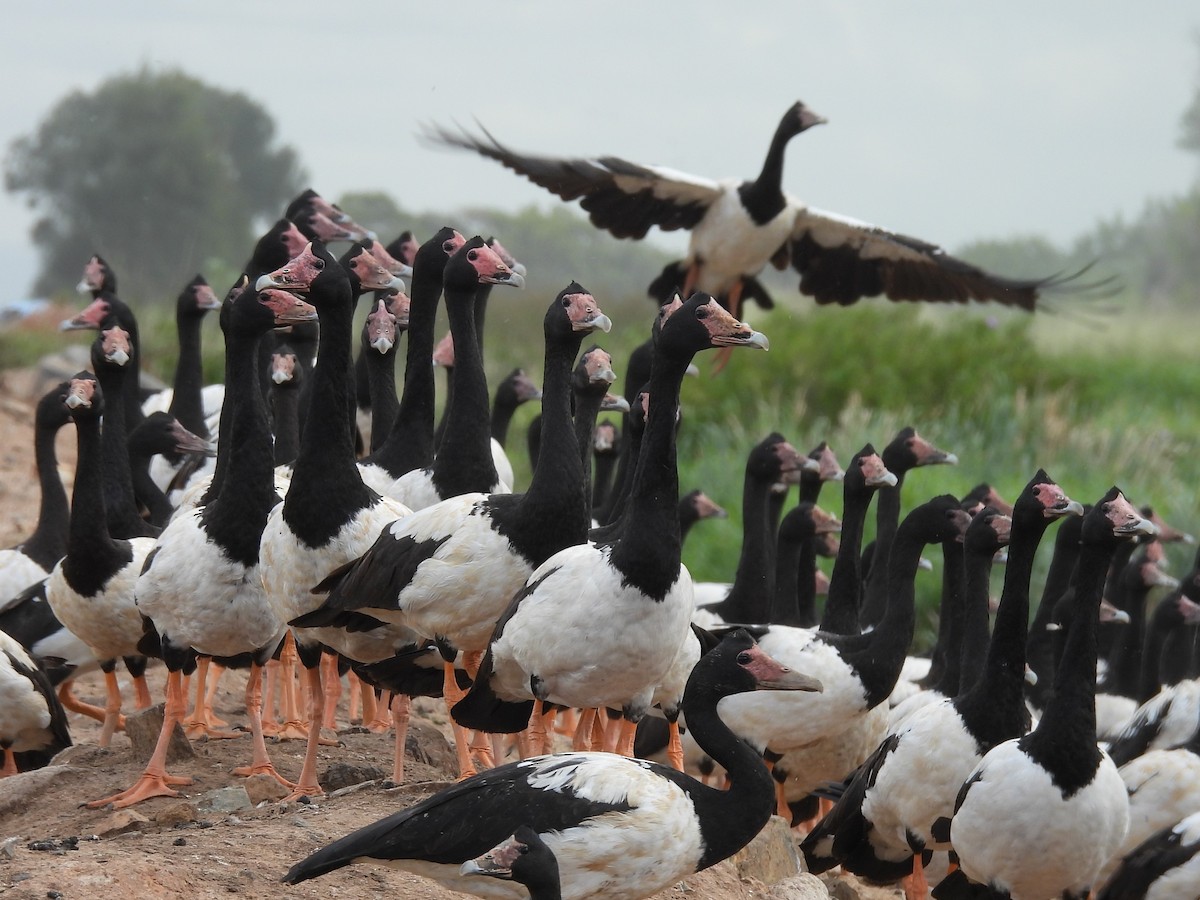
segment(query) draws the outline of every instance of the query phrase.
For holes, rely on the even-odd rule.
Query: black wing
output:
[[[442,128],[430,127],[424,136],[434,143],[471,150],[494,160],[567,201],[579,200],[595,226],[606,230],[619,238],[642,239],[653,225],[666,231],[693,228],[722,191],[717,182],[661,167],[641,165],[610,156],[592,159],[567,159],[519,154],[499,142],[485,129],[481,138],[464,131],[455,133]]]
[[[800,292],[813,297],[818,304],[851,305],[863,298],[883,295],[893,301],[956,302],[991,301],[1032,311],[1041,295],[1055,288],[1081,292],[1109,286],[1105,281],[1086,284],[1076,281],[1083,271],[1034,279],[1009,279],[994,274],[956,258],[937,245],[839,215],[804,206],[798,211],[789,244],[792,267],[801,275]]]

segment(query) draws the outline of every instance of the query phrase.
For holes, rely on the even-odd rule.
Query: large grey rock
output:
[[[200,807],[210,809],[215,812],[233,812],[254,807],[244,786],[240,784],[214,790],[207,793],[200,798]]]
[[[386,777],[384,770],[378,767],[370,765],[358,766],[340,762],[335,762],[330,765],[327,770],[318,777],[318,782],[325,791],[330,793],[347,787],[369,781],[379,781]]]
[[[57,786],[77,778],[85,774],[83,769],[74,766],[62,765],[53,765],[5,778],[0,780],[0,817],[16,810],[18,813],[29,807],[36,807],[38,798],[53,786]]]
[[[441,731],[431,725],[414,719],[410,722],[406,738],[405,747],[406,755],[451,775],[457,774],[457,762],[454,750]]]
[[[770,886],[801,872],[801,862],[788,823],[779,816],[772,816],[761,832],[744,848],[732,857],[741,878],[754,878]]]
[[[95,828],[95,833],[102,838],[110,838],[119,835],[141,830],[150,821],[147,817],[131,809],[121,809],[113,812],[98,824]]]

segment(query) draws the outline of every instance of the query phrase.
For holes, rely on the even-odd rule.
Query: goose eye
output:
[[[564,297],[561,302],[561,304],[564,308],[568,308],[571,304],[570,297]]]
[[[453,241],[448,240],[443,243],[442,248],[445,253],[449,256],[453,251]]]
[[[707,306],[701,306],[697,308],[696,315],[697,319],[703,319],[708,318],[710,314]]]
[[[478,257],[478,253],[475,249],[468,252],[467,257],[469,261],[475,261]]]
[[[520,845],[519,849],[518,851],[520,855],[526,855],[529,851],[529,847],[525,845]]]
[[[751,654],[744,651],[738,654],[737,661],[739,665],[748,665],[752,660]]]
[[[320,258],[315,258],[314,263],[314,267],[318,270],[322,270],[325,266],[325,261]]]

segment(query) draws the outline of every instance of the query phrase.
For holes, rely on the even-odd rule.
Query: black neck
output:
[[[225,379],[228,397],[234,407],[226,439],[237,449],[229,460],[224,483],[218,496],[203,512],[204,527],[210,539],[224,550],[226,557],[248,568],[257,565],[262,534],[269,513],[278,501],[273,482],[274,450],[267,418],[266,402],[257,388],[255,369],[259,336],[233,333],[226,336]]]
[[[399,412],[399,401],[396,393],[395,372],[396,349],[394,345],[386,353],[382,353],[365,343],[361,349],[361,355],[365,362],[371,411],[371,452],[375,453],[383,446],[391,432]]]
[[[964,555],[966,581],[963,596],[958,642],[949,642],[946,646],[948,668],[951,664],[956,671],[953,694],[949,689],[949,679],[942,681],[947,687],[942,691],[951,697],[968,692],[978,681],[985,667],[990,642],[989,623],[990,581],[994,554],[991,550],[984,552],[965,550]]]
[[[1047,573],[1038,607],[1028,628],[1026,640],[1026,661],[1037,677],[1037,684],[1026,688],[1026,694],[1038,708],[1043,707],[1049,695],[1054,677],[1054,635],[1048,628],[1052,620],[1055,605],[1068,587],[1079,554],[1079,520],[1068,520],[1061,525],[1056,536],[1052,559]],[[1012,568],[1012,549],[1008,569]]]
[[[1129,593],[1123,582],[1122,576],[1137,546],[1137,541],[1123,542],[1117,549],[1106,578],[1105,597],[1115,608],[1129,613]],[[1129,629],[1125,623],[1115,622],[1101,622],[1098,626],[1098,651],[1101,659],[1106,661],[1107,674],[1110,678],[1114,673],[1113,667],[1114,653],[1128,635]]]
[[[839,547],[832,572],[824,611],[820,625],[822,631],[837,634],[858,634],[858,610],[861,579],[861,548],[865,521],[871,498],[871,492],[864,488],[854,489],[846,485],[844,492],[843,521]]]
[[[1153,697],[1162,689],[1164,682],[1162,667],[1163,661],[1171,658],[1163,651],[1169,639],[1184,629],[1183,619],[1178,609],[1178,600],[1183,592],[1178,590],[1170,593],[1159,602],[1151,616],[1145,639],[1137,696],[1138,703],[1143,703]],[[1168,683],[1182,679],[1183,668],[1176,659],[1172,671],[1168,673]]]
[[[1098,608],[1108,567],[1115,547],[1088,544],[1081,547],[1074,585],[1075,589],[1070,625],[1063,654],[1056,673],[1053,692],[1037,728],[1022,740],[1022,745],[1030,756],[1048,771],[1053,781],[1067,797],[1091,782],[1101,761],[1101,753],[1096,742],[1095,683],[1097,660],[1097,638]]]
[[[493,490],[498,481],[490,444],[490,407],[487,381],[476,337],[472,304],[473,292],[446,289],[446,306],[455,348],[455,363],[453,371],[454,401],[448,412],[446,426],[432,468],[432,480],[440,496],[447,497],[475,491],[486,492]]]
[[[1001,596],[983,670],[974,686],[955,702],[970,731],[989,746],[1022,735],[1029,728],[1029,717],[1024,698],[1027,636],[1029,616],[1029,590],[1038,545],[1049,523],[1042,518],[1036,523],[1015,519],[1012,528]]]
[[[420,253],[414,263],[403,392],[393,425],[381,447],[368,457],[368,461],[380,465],[396,478],[416,469],[429,468],[434,458],[435,386],[432,360],[437,311],[442,289],[442,280],[445,258],[444,252],[438,266]]]
[[[177,316],[177,331],[179,346],[179,355],[175,371],[172,396],[169,411],[187,430],[206,439],[210,437],[203,411],[202,393],[201,318],[195,315]]]
[[[299,454],[299,406],[301,390],[294,386],[283,387],[273,384],[270,395],[270,406],[274,435],[274,462],[276,466],[291,464]]]
[[[133,488],[136,499],[146,508],[150,524],[159,528],[164,527],[174,512],[174,508],[167,497],[150,476],[149,467],[153,453],[130,448],[130,464]]]
[[[21,545],[23,552],[48,572],[66,551],[69,522],[69,507],[66,491],[58,474],[55,444],[58,426],[38,425],[35,432],[35,459],[40,488],[40,500],[38,521],[35,530]]]
[[[793,134],[781,124],[773,137],[761,170],[755,181],[742,184],[739,191],[743,204],[756,223],[762,225],[781,212],[786,203],[782,188],[782,179],[785,149]]]
[[[942,543],[943,559],[943,576],[939,618],[939,637],[945,640],[935,647],[929,681],[932,686],[945,696],[954,697],[959,692],[961,672],[959,651],[963,642],[967,581],[966,564],[963,544],[958,541],[947,541]],[[986,651],[986,619],[984,624],[985,638],[981,650]],[[937,666],[941,669],[935,680],[933,666]],[[940,627],[944,620],[945,628]],[[986,618],[986,601],[984,614]]]
[[[68,584],[83,596],[94,596],[101,590],[110,577],[133,557],[129,543],[113,541],[106,522],[103,482],[105,478],[100,424],[94,417],[76,421],[78,453],[71,508],[67,553],[63,561],[63,574]]]
[[[815,602],[815,551],[814,536],[806,531],[798,540],[778,540],[775,576],[775,594],[770,620],[771,624],[808,628],[817,625]]]
[[[743,542],[733,584],[728,595],[712,608],[726,622],[749,623],[764,623],[770,620],[771,607],[775,592],[775,569],[770,538],[769,502],[770,482],[765,483],[747,471],[744,476],[743,489]]]
[[[574,404],[574,429],[575,447],[582,466],[582,481],[590,511],[590,499],[593,494],[593,443],[596,424],[604,396],[596,391],[573,392]]]
[[[481,358],[484,350],[484,333],[488,301],[493,285],[489,284],[482,284],[476,289],[473,307],[473,321],[477,347]]]
[[[284,505],[283,516],[295,535],[311,547],[324,547],[356,513],[372,504],[378,497],[363,484],[356,465],[350,425],[353,409],[349,390],[352,329],[352,296],[347,283],[344,290],[336,290],[318,308],[320,328],[319,360],[309,379],[312,388],[298,456]]]
[[[608,501],[600,517],[602,526],[613,526],[623,515],[628,502],[638,459],[640,455],[644,428],[640,430],[632,424],[631,417],[627,416],[626,427],[622,430],[621,445]]]
[[[490,436],[502,447],[506,447],[508,431],[512,419],[519,404],[512,393],[498,390],[492,404],[490,431]]]
[[[1108,674],[1104,689],[1108,693],[1133,698],[1137,697],[1142,664],[1142,655],[1146,631],[1146,599],[1150,589],[1141,576],[1141,562],[1129,562],[1114,581],[1119,588],[1119,601],[1113,601],[1129,614],[1130,620],[1115,637],[1111,653]]]
[[[871,566],[867,576],[859,618],[862,627],[878,626],[888,604],[888,570],[887,563],[892,545],[899,525],[901,509],[901,492],[905,472],[891,469],[898,480],[894,486],[886,486],[879,489],[876,516],[876,532]]]
[[[728,789],[711,788],[689,778],[687,788],[701,824],[703,851],[698,870],[713,865],[740,849],[766,824],[774,808],[774,783],[759,754],[730,730],[717,714],[716,699],[705,698],[705,702],[689,704],[687,711],[688,726],[698,744],[716,763],[724,768],[728,779]]]
[[[653,361],[649,394],[650,402],[639,456],[627,507],[623,519],[622,533],[613,550],[609,561],[625,576],[627,581],[655,599],[662,599],[679,577],[681,550],[678,511],[679,492],[676,459],[675,426],[681,383],[691,359],[657,353]]]
[[[99,365],[95,374],[106,399],[102,437],[102,449],[104,473],[104,493],[108,528],[113,537],[121,539],[140,536],[157,536],[158,530],[142,519],[136,505],[128,445],[124,399],[136,383],[128,381],[132,374],[122,367]]]

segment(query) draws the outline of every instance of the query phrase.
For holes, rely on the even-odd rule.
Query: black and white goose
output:
[[[114,666],[118,658],[133,658],[138,654],[137,643],[141,635],[141,621],[134,602],[134,585],[155,540],[138,536],[127,540],[113,539],[107,527],[105,510],[100,420],[104,410],[103,395],[96,377],[83,371],[71,379],[63,401],[76,425],[78,452],[67,553],[53,569],[46,586],[47,600],[57,619],[90,647],[105,673],[107,695],[106,716],[98,744],[106,747],[120,723],[121,697]],[[149,693],[142,678],[139,690],[139,706],[149,706]]]
[[[17,641],[0,630],[0,748],[3,752],[3,763],[0,767],[0,778],[46,765],[55,753],[70,746],[72,742],[65,713],[46,674]]]
[[[259,549],[259,568],[269,604],[280,621],[288,622],[321,604],[310,590],[332,571],[363,554],[386,525],[411,513],[404,505],[381,496],[364,484],[355,461],[352,435],[353,401],[350,389],[353,297],[349,276],[323,245],[316,241],[281,268],[258,277],[256,290],[275,287],[301,294],[317,309],[320,325],[320,365],[313,370],[310,406],[286,498],[270,512]],[[356,661],[371,662],[388,657],[416,640],[411,631],[380,628],[369,634],[350,634],[341,628],[292,629],[310,689],[306,753],[296,792],[306,794],[321,794],[316,774],[316,759],[324,702],[320,669],[321,645],[326,645]],[[398,770],[403,758],[401,742],[394,768]],[[397,734],[402,743],[405,728],[397,723]]]
[[[523,822],[539,834],[558,860],[564,899],[634,900],[646,897],[737,852],[767,823],[773,807],[771,778],[758,755],[724,725],[716,710],[720,698],[757,689],[820,690],[818,682],[771,661],[744,631],[736,631],[700,661],[689,680],[685,702],[686,716],[699,744],[728,771],[730,790],[712,789],[673,769],[604,753],[561,753],[508,764],[457,784],[416,805],[343,837],[293,866],[283,879],[291,884],[330,873],[354,862],[373,861],[433,878],[455,890],[480,896],[514,898],[529,896],[521,886],[463,876],[461,866],[496,846],[511,833],[513,821]]]
[[[884,294],[891,300],[958,302],[987,299],[1032,311],[1041,293],[1062,285],[1068,278],[1012,279],[1001,277],[952,257],[939,246],[836,214],[820,211],[785,193],[782,186],[784,155],[790,139],[824,120],[798,101],[785,112],[771,141],[761,172],[754,180],[712,180],[663,167],[642,165],[611,156],[589,159],[568,159],[518,154],[485,132],[483,137],[433,128],[426,136],[439,144],[468,149],[498,162],[567,201],[578,199],[594,224],[620,238],[642,239],[655,224],[665,231],[688,229],[691,233],[686,258],[669,265],[650,286],[649,294],[661,302],[681,287],[685,296],[695,289],[715,295],[736,315],[742,301],[752,299],[769,308],[774,302],[757,277],[769,261],[781,270],[790,265],[800,276],[800,291],[822,304],[851,305],[861,298]]]
[[[436,640],[447,657],[444,692],[448,707],[459,701],[463,693],[454,679],[453,661],[458,650],[475,656],[466,663],[472,672],[508,602],[535,569],[559,550],[585,542],[590,524],[580,456],[573,431],[570,408],[570,380],[576,354],[586,333],[611,327],[590,293],[574,282],[557,295],[544,316],[545,358],[543,409],[545,444],[528,491],[523,494],[464,493],[419,510],[384,529],[368,552],[319,586],[332,593],[318,609],[291,621],[298,627],[353,625],[364,616],[411,628],[426,638]],[[470,241],[447,267],[472,266]],[[460,770],[472,771],[461,733],[457,733]],[[474,264],[485,265],[481,254]]]
[[[495,733],[524,729],[536,699],[573,707],[619,707],[631,723],[641,718],[691,630],[689,622],[693,607],[691,576],[681,563],[678,517],[678,476],[675,457],[675,423],[681,382],[695,352],[710,347],[767,347],[766,338],[733,318],[708,295],[697,292],[661,325],[650,382],[650,406],[634,486],[625,518],[611,536],[559,551],[534,570],[497,624],[481,669],[467,697],[454,707],[453,715],[461,725]],[[626,753],[632,753],[633,726],[628,727]]]
[[[933,891],[938,899],[963,896],[975,883],[1017,899],[1083,895],[1094,882],[1102,865],[1118,848],[1130,821],[1128,796],[1116,766],[1096,743],[1094,692],[1095,687],[1097,610],[1109,564],[1119,542],[1156,531],[1115,486],[1084,517],[1075,584],[1075,610],[1051,698],[1036,729],[1023,737],[1006,741],[989,750],[959,791],[949,836],[961,866]]]
[[[962,646],[964,689],[957,697],[948,697],[917,710],[885,739],[873,756],[860,768],[829,815],[806,837],[803,848],[812,870],[819,873],[838,863],[873,882],[890,882],[912,874],[911,895],[925,896],[922,863],[928,863],[931,850],[950,850],[947,829],[959,788],[987,750],[1001,741],[1025,735],[1030,724],[1023,693],[1025,623],[1027,619],[1029,584],[1037,548],[1046,528],[1057,518],[1083,512],[1040,470],[1017,497],[1012,520],[987,507],[975,516],[965,535],[969,557]],[[987,639],[988,562],[1005,542],[1011,548],[992,646]],[[985,660],[977,681],[969,673]]]
[[[18,544],[0,551],[0,611],[7,608],[23,590],[45,577],[66,551],[69,519],[69,504],[66,492],[58,472],[55,442],[58,431],[71,420],[63,400],[68,385],[61,383],[45,394],[39,401],[35,412],[34,433],[34,455],[40,491],[40,499],[37,523],[32,533]]]
[[[218,497],[206,505],[175,517],[160,535],[136,583],[136,602],[145,633],[138,647],[146,654],[161,657],[167,668],[166,704],[160,737],[143,773],[132,787],[89,805],[125,807],[155,796],[178,796],[172,785],[191,783],[166,773],[167,754],[173,729],[185,718],[185,700],[182,676],[194,672],[199,655],[226,665],[245,664],[251,668],[245,695],[253,745],[253,763],[240,774],[269,774],[290,787],[273,769],[265,748],[261,722],[261,668],[282,642],[287,627],[267,601],[259,568],[262,531],[269,513],[278,502],[273,483],[273,455],[264,399],[257,386],[257,343],[269,330],[316,318],[314,307],[281,290],[253,291],[244,278],[222,312],[222,327],[226,335],[225,380],[232,405],[224,438],[233,448]]]

